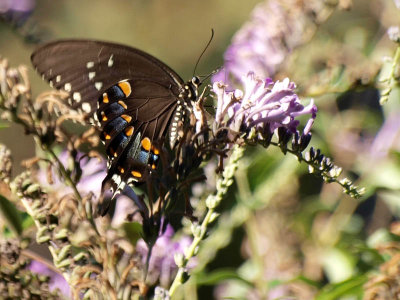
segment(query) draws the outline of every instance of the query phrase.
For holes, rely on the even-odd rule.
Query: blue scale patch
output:
[[[141,163],[146,164],[148,163],[150,157],[150,153],[144,150],[140,150],[140,152],[139,152],[137,157],[136,157]]]
[[[103,131],[107,133],[112,136],[120,132],[125,129],[125,127],[129,124],[123,118],[119,117],[118,117],[107,123],[108,124],[104,127]]]
[[[130,139],[130,137],[127,137],[124,132],[120,132],[120,133],[116,135],[107,149],[107,153],[113,156],[115,152],[116,153],[119,155],[122,151],[127,145]]]
[[[118,85],[115,85],[106,90],[106,92],[110,101],[117,101],[123,99],[127,98],[126,97],[122,90]]]
[[[107,106],[105,110],[104,108],[104,115],[109,119],[107,120],[111,120],[117,116],[119,116],[124,113],[125,110],[121,105],[116,102]],[[98,111],[97,114],[98,114],[98,118],[100,121],[102,120],[101,111]]]
[[[152,156],[152,159],[150,163],[155,164],[157,164],[159,157],[158,155],[152,153],[151,158]]]

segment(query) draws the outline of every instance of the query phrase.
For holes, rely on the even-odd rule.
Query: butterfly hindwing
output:
[[[164,134],[177,105],[179,101],[174,100],[174,96],[169,89],[159,87],[158,83],[140,79],[136,80],[124,80],[106,90],[98,101],[97,119],[100,121],[101,137],[105,144],[110,163],[110,170],[117,172],[127,181],[132,177],[133,181],[140,182],[144,180],[143,166],[149,165],[153,169],[158,158],[159,150],[155,148],[154,143]],[[151,97],[145,95],[150,94],[150,90],[156,90],[159,92]]]

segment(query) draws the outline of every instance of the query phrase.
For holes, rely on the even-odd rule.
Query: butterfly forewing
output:
[[[137,49],[113,43],[85,40],[65,40],[46,44],[33,53],[31,59],[38,72],[54,87],[70,93],[70,105],[76,109],[82,109],[86,113],[93,112],[96,108],[95,103],[103,91],[122,80],[129,79],[136,79],[140,78],[155,81],[161,86],[170,89],[176,97],[179,95],[179,90],[184,84],[183,80],[171,69],[163,63],[150,55]],[[85,102],[90,103],[90,112]]]

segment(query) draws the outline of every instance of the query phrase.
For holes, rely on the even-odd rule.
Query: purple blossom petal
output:
[[[76,156],[82,170],[81,178],[77,186],[78,191],[84,195],[92,191],[98,198],[101,192],[101,184],[106,175],[106,164],[105,160],[96,158],[92,158],[86,157],[84,153],[80,153]],[[64,184],[59,178],[57,172],[53,168],[53,178],[54,184],[48,184],[47,179],[46,171],[42,170],[38,172],[38,179],[42,186],[50,190],[60,194],[62,196],[68,193],[72,193],[72,188]],[[69,169],[70,161],[71,157],[69,155],[67,151],[62,151],[58,157],[60,161],[65,168]]]
[[[378,158],[382,159],[388,155],[390,149],[394,149],[400,152],[400,124],[399,120],[400,116],[400,112],[397,111],[390,114],[390,115],[385,121],[385,122],[376,136],[372,144],[370,151],[370,157],[377,159]]]

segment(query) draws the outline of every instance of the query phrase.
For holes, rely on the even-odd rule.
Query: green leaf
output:
[[[238,280],[252,287],[252,283],[248,281],[237,274],[236,270],[230,269],[221,269],[208,273],[201,273],[196,276],[196,283],[199,285],[213,285],[221,282],[222,281],[234,279]]]
[[[342,282],[325,286],[317,296],[315,299],[318,300],[334,300],[339,299],[344,296],[353,295],[361,296],[363,291],[363,286],[368,279],[366,275],[359,275],[361,276],[356,276]]]
[[[8,199],[1,195],[0,196],[0,210],[8,225],[8,227],[18,235],[22,235],[22,222],[21,215],[20,211],[18,211],[14,204],[8,200]]]
[[[142,226],[140,223],[136,222],[132,222],[128,223],[124,223],[122,227],[125,232],[126,236],[130,241],[133,245],[136,245],[137,241],[142,237],[143,233]]]
[[[29,215],[25,213],[22,214],[23,219],[22,224],[23,230],[27,229],[35,225],[33,218]]]
[[[4,122],[0,122],[0,129],[5,129],[9,127],[9,124]]]
[[[308,278],[308,277],[301,275],[300,275],[289,281],[287,282],[293,282],[300,281],[305,283],[311,286],[315,287],[319,289],[321,285],[319,282]]]

